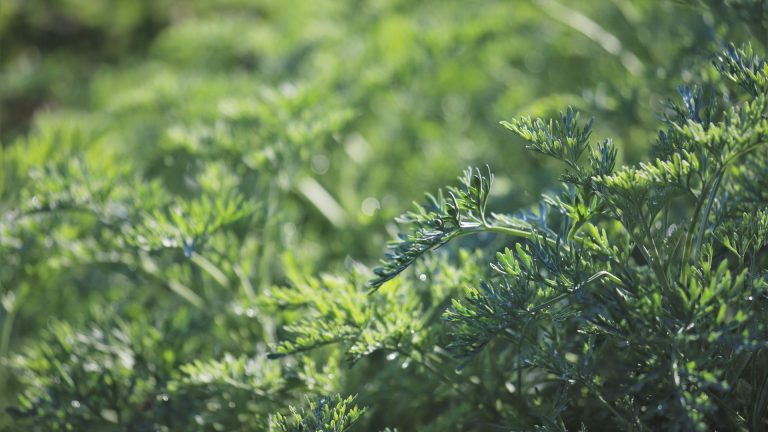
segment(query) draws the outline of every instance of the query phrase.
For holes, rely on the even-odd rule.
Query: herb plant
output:
[[[764,50],[764,8],[760,0],[640,1],[480,0],[375,1],[189,0],[90,2],[0,1],[0,431],[282,431],[693,430],[762,430],[766,420],[765,319],[766,180],[765,176],[766,62],[748,47],[723,49],[711,69],[702,54],[742,40]],[[392,223],[392,219],[421,191],[435,189],[468,165],[457,185],[440,190]],[[680,101],[657,106],[681,79]],[[373,269],[390,235],[396,236],[379,268]],[[537,159],[507,141],[526,141]]]
[[[617,150],[608,138],[593,145],[591,122],[583,123],[571,108],[553,121],[524,117],[502,124],[528,142],[527,149],[559,160],[565,167],[560,191],[545,196],[536,208],[513,215],[488,210],[493,176],[488,170],[468,169],[455,187],[441,191],[397,220],[411,230],[399,235],[368,286],[386,293],[376,293],[360,320],[353,319],[359,303],[327,298],[309,300],[314,308],[335,307],[334,316],[346,317],[336,326],[327,314],[306,320],[320,325],[289,325],[294,338],[278,347],[280,352],[296,352],[329,342],[345,342],[348,355],[356,359],[364,346],[406,356],[428,364],[437,347],[426,353],[417,332],[397,330],[408,320],[395,311],[376,313],[381,295],[391,305],[393,292],[407,288],[381,288],[433,250],[461,237],[489,233],[509,238],[491,266],[494,272],[483,282],[476,282],[441,315],[448,329],[446,349],[468,367],[483,360],[497,362],[497,383],[508,389],[508,428],[534,427],[639,430],[764,430],[768,416],[768,370],[766,366],[768,285],[765,247],[768,243],[768,214],[765,209],[766,147],[768,136],[768,63],[747,48],[728,48],[715,59],[715,68],[736,90],[717,80],[706,87],[680,87],[682,102],[670,104],[653,150],[654,161],[616,169]],[[412,306],[407,293],[396,310],[426,310],[423,305]],[[420,322],[418,311],[409,322]]]

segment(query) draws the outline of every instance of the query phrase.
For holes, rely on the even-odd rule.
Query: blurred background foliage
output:
[[[486,272],[470,252],[446,251],[401,283],[410,286],[374,300],[364,294],[363,282],[394,229],[389,221],[423,194],[453,180],[466,165],[489,163],[498,174],[493,199],[508,211],[532,204],[558,178],[549,162],[530,158],[497,122],[519,115],[551,116],[569,104],[596,119],[596,135],[613,137],[625,162],[639,161],[654,140],[657,116],[678,83],[707,79],[709,55],[728,41],[750,41],[761,51],[766,43],[762,2],[675,1],[330,0],[131,0],[8,0],[0,3],[0,263],[0,406],[18,419],[0,413],[0,426],[10,430],[265,430],[268,415],[304,403],[304,395],[359,394],[358,402],[369,407],[358,430],[462,430],[503,423],[511,401],[499,394],[491,361],[463,370],[463,383],[443,383],[458,364],[430,361],[444,334],[428,327],[454,294]],[[403,323],[421,322],[420,326],[384,328],[351,338],[364,358],[355,363],[334,345],[306,354],[267,359],[280,339],[280,328],[305,314],[295,290],[316,296],[329,286],[328,310],[317,311],[317,322],[362,324],[378,314],[401,314]],[[333,316],[340,291],[360,304],[360,316]],[[496,240],[483,237],[463,243],[469,248]],[[412,350],[398,355],[404,337]]]

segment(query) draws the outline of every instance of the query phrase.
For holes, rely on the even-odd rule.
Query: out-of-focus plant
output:
[[[527,208],[548,185],[557,165],[538,161],[521,163],[521,146],[498,145],[508,137],[493,119],[526,113],[546,117],[567,103],[598,118],[596,133],[613,135],[625,161],[637,161],[654,135],[654,102],[671,91],[671,76],[702,81],[727,92],[714,73],[700,70],[700,53],[720,44],[722,37],[745,39],[759,28],[711,11],[655,1],[627,2],[481,1],[469,9],[465,1],[380,1],[361,6],[357,1],[226,0],[104,2],[11,0],[0,4],[0,340],[0,406],[15,418],[0,415],[0,430],[292,430],[327,428],[454,430],[555,419],[544,395],[553,388],[524,383],[543,392],[534,408],[520,400],[522,387],[509,378],[508,364],[518,364],[513,350],[484,349],[466,356],[457,375],[455,328],[437,325],[446,308],[479,280],[500,278],[484,264],[501,248],[516,248],[497,232],[520,233],[542,224],[492,214],[496,207]],[[386,222],[421,191],[443,183],[463,166],[493,160],[495,167],[515,166],[491,184],[487,174],[469,172],[467,188],[455,188],[405,217],[422,228],[377,277],[381,283],[406,267],[416,267],[415,278],[395,278],[373,296],[364,282],[393,225]],[[754,226],[735,238],[724,223],[717,232],[720,243],[746,263],[762,232]],[[571,226],[576,234],[592,223],[594,204],[555,199],[547,205],[589,221]],[[762,181],[757,166],[740,174],[758,203]],[[411,258],[457,237],[436,256],[411,263]],[[587,174],[571,165],[566,181],[585,181]],[[456,219],[430,220],[433,211],[449,211]],[[484,210],[465,205],[478,192]],[[602,273],[589,284],[609,284],[610,276]],[[356,394],[365,414],[353,407],[349,394]],[[578,125],[574,114],[566,114],[567,124]],[[606,144],[601,157],[616,157]]]

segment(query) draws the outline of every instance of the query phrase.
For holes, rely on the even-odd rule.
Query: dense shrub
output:
[[[762,429],[766,420],[765,289],[765,62],[747,49],[725,48],[727,40],[751,40],[759,52],[765,29],[760,1],[713,2],[586,2],[426,1],[168,1],[154,2],[7,2],[0,5],[0,141],[0,430],[347,430],[424,430],[553,429]],[[372,270],[388,236],[398,232],[390,220],[421,192],[448,181],[465,166],[490,162],[494,171],[469,169],[458,186],[439,192],[398,220],[413,227],[396,238],[380,268]],[[555,159],[529,158],[496,120],[518,116],[505,125],[532,149]],[[579,119],[578,110],[596,119],[594,135],[615,137],[593,143],[592,122]],[[681,101],[664,103],[680,82]],[[708,54],[722,50],[712,69]]]

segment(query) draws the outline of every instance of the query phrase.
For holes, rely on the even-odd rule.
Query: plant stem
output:
[[[276,182],[272,182],[269,187],[267,199],[267,207],[264,232],[262,240],[263,246],[261,250],[261,255],[258,268],[259,274],[259,285],[258,289],[262,291],[270,286],[272,282],[271,275],[271,267],[273,263],[274,247],[274,236],[278,221],[275,216],[278,208],[278,194]]]

